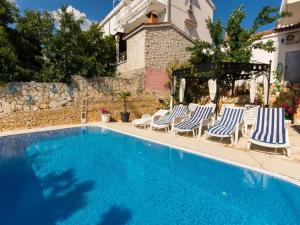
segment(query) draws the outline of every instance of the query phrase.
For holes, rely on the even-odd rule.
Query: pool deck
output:
[[[279,175],[280,178],[288,180],[300,186],[300,131],[299,126],[288,126],[289,132],[292,155],[289,158],[281,154],[274,155],[274,150],[269,151],[265,149],[260,149],[260,151],[254,149],[250,151],[246,150],[247,138],[241,137],[237,145],[233,146],[224,140],[225,142],[220,143],[216,140],[209,141],[204,139],[204,136],[196,139],[190,136],[175,135],[172,133],[167,133],[159,131],[151,131],[148,129],[142,129],[134,127],[131,123],[122,123],[118,122],[108,123],[99,123],[89,123],[88,126],[99,126],[149,140],[177,148],[207,157],[223,161],[244,167],[264,172],[275,176]],[[74,127],[79,126],[86,126],[84,125],[69,125],[67,126],[51,127],[23,130],[3,132],[0,133],[0,137],[2,136],[48,130]]]

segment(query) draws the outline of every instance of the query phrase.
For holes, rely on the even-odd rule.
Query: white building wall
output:
[[[205,20],[209,18],[213,19],[213,15],[214,9],[212,5],[210,4],[208,0],[171,0],[171,20],[173,24],[174,24],[194,39],[200,39],[206,41],[211,42],[211,38],[208,29],[207,29]],[[185,20],[187,19],[195,20],[196,24],[196,28],[194,32],[190,32],[187,26]],[[188,12],[190,3],[191,3],[193,11],[193,16],[189,16]]]
[[[256,62],[265,63],[269,63],[270,60],[272,60],[272,77],[271,81],[274,81],[273,76],[273,72],[276,71],[277,66],[280,62],[283,66],[283,75],[284,77],[286,63],[285,62],[287,52],[300,51],[300,42],[296,43],[286,44],[285,40],[286,34],[290,32],[291,33],[300,32],[300,28],[299,30],[294,30],[287,32],[274,33],[263,37],[262,41],[273,40],[274,42],[274,46],[276,47],[276,51],[271,53],[269,53],[265,51],[256,49],[254,50],[253,51],[252,61]],[[300,60],[299,58],[299,62],[300,64]]]
[[[207,28],[205,20],[209,18],[213,18],[214,6],[210,0],[169,0],[171,5],[170,10],[170,22],[179,28],[192,38],[195,39],[199,39],[207,41],[211,41],[211,39]],[[129,17],[125,15],[128,13],[128,6],[126,6],[121,2],[99,23],[103,28],[104,33],[107,35],[113,35],[119,32],[125,32],[120,26],[120,22],[124,17],[127,18]],[[168,0],[155,0],[158,2],[163,4],[166,9],[158,15],[159,22],[166,22],[167,15],[166,13]],[[140,15],[135,13],[135,17],[140,17],[132,25],[131,29],[133,29],[141,23],[145,23],[147,20],[146,15]],[[186,25],[185,20],[189,18],[196,23],[196,29],[192,32],[188,30]],[[189,16],[189,13],[188,13],[190,2],[192,3],[193,12],[194,16]],[[144,1],[146,2],[150,0],[134,0],[131,4],[138,4]],[[129,24],[131,21],[129,19]]]

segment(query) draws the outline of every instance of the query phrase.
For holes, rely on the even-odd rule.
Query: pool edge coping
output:
[[[292,184],[300,188],[300,180],[292,177],[265,169],[253,166],[227,159],[201,152],[200,152],[186,148],[149,138],[134,134],[114,128],[106,126],[103,124],[97,124],[91,123],[89,124],[76,124],[60,126],[47,127],[39,128],[35,128],[26,130],[26,129],[21,130],[4,132],[0,132],[0,138],[2,137],[16,135],[31,133],[39,132],[43,132],[52,130],[56,130],[72,128],[81,127],[98,127],[106,129],[133,137],[158,144],[171,148],[177,149],[181,151],[189,153],[203,157],[209,159],[221,162],[241,168],[255,171],[278,179]]]

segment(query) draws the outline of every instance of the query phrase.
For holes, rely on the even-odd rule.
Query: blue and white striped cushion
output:
[[[261,142],[273,144],[286,144],[286,134],[285,119],[284,117],[285,113],[283,108],[260,108],[258,111],[258,115],[256,127],[255,131],[253,133],[251,138],[254,140]]]
[[[175,128],[181,129],[184,130],[191,130],[199,126],[200,121],[206,119],[208,119],[209,115],[212,113],[213,107],[207,107],[199,106],[201,107],[197,107],[192,116],[190,119],[184,122],[180,123],[176,125],[175,124]]]
[[[220,121],[216,124],[215,125],[208,129],[208,133],[213,134],[226,136],[227,135],[231,135],[234,130],[238,124],[242,121],[244,112],[244,109],[242,108],[236,108],[226,107],[224,111],[223,115]]]
[[[175,118],[183,116],[187,111],[188,109],[188,107],[186,106],[179,105],[181,106],[175,106],[172,111],[170,115],[165,119],[161,119],[161,120],[154,121],[155,124],[160,125],[164,125],[172,122]]]

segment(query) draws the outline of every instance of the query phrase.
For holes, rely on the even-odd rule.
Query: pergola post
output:
[[[216,105],[215,114],[215,119],[217,120],[218,113],[219,107],[219,89],[220,75],[220,71],[221,73],[219,66],[221,65],[215,65],[214,72],[214,77],[216,80],[216,93],[214,101]]]
[[[267,98],[267,105],[264,107],[269,107],[269,102],[270,88],[271,73],[271,68],[272,60],[270,60],[269,63],[269,69],[268,73],[269,71],[268,78],[268,87],[267,91],[268,89]]]
[[[172,76],[171,81],[172,83],[171,88],[172,86],[171,95],[170,110],[172,110],[174,106],[175,101],[176,85],[176,76],[174,76],[173,71],[172,69],[171,76]]]

